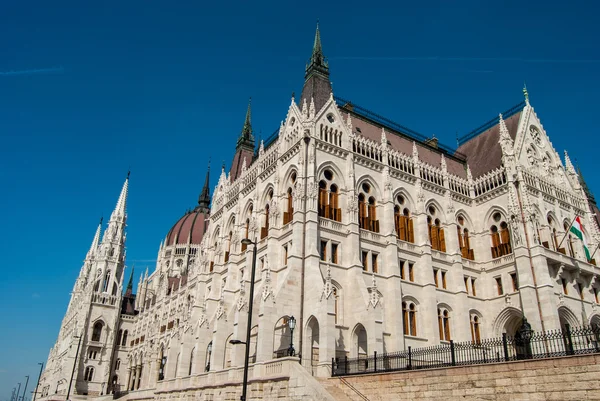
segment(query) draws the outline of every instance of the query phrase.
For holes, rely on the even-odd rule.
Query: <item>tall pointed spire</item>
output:
[[[331,83],[329,79],[329,68],[328,63],[323,53],[320,31],[318,21],[317,24],[311,56],[307,64],[305,72],[305,81],[300,101],[300,105],[304,108],[304,104],[310,105],[313,100],[316,112],[320,111],[330,98],[332,91]]]
[[[247,110],[242,131],[237,143],[237,147],[244,145],[254,147],[254,140],[251,122],[251,99],[250,97],[248,104]]]
[[[128,186],[130,174],[130,171],[128,171],[126,179],[123,186],[115,208],[111,216],[111,221],[113,217],[124,217],[126,212],[126,206],[128,194]]]
[[[132,266],[132,270],[131,271],[130,276],[127,287],[127,291],[131,291],[133,287],[133,280],[134,270],[134,266]]]
[[[579,181],[581,186],[584,191],[586,196],[590,202],[595,203],[596,203],[594,196],[589,189],[584,179],[580,168],[578,164],[577,167],[577,173],[579,177]]]
[[[318,20],[317,23],[314,41],[311,57],[307,66],[306,71],[307,77],[310,71],[314,69],[319,69],[323,73],[328,74],[328,64],[325,58],[323,53],[320,34],[319,25]]]
[[[570,174],[575,175],[576,173],[575,169],[566,150],[564,151],[565,163],[565,168],[568,174]]]
[[[210,208],[210,200],[211,202],[210,195],[209,187],[210,165],[210,159],[209,159],[207,171],[205,180],[203,188],[198,200],[198,205],[197,209],[200,209],[206,213],[208,213]]]
[[[102,216],[96,231],[90,248],[88,252],[87,257],[88,258],[92,257],[95,252],[97,249],[99,244],[101,233],[103,220]]]

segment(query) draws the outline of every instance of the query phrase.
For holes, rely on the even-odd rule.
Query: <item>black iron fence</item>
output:
[[[571,355],[600,353],[600,327],[584,327],[570,328],[567,324],[565,329],[530,334],[530,338],[508,336],[504,333],[501,338],[489,339],[479,341],[457,342],[451,341],[440,345],[413,349],[409,346],[405,351],[377,354],[355,358],[332,358],[332,376],[336,376],[445,367],[484,364],[519,360],[548,358]]]

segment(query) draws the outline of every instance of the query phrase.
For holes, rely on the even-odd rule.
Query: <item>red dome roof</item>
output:
[[[200,244],[209,222],[208,215],[203,211],[198,208],[193,211],[187,213],[179,219],[171,229],[167,235],[166,241],[165,245],[169,246],[179,244]]]

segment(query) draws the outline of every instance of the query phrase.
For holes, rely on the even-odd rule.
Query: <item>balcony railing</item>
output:
[[[592,327],[588,326],[573,328],[566,324],[564,329],[537,333],[533,333],[529,339],[523,336],[509,336],[505,334],[499,338],[476,341],[458,342],[451,341],[447,344],[413,349],[409,346],[405,351],[377,354],[355,358],[332,358],[332,376],[338,376],[408,370],[437,368],[451,366],[458,366],[505,362],[519,360],[552,358],[563,356],[600,353],[600,327]]]

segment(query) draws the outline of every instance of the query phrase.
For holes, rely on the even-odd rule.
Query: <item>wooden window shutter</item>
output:
[[[439,250],[439,246],[438,229],[436,226],[432,225],[430,227],[430,233],[431,245],[433,249],[438,250]]]
[[[464,245],[467,249],[471,249],[470,244],[469,234],[468,231],[465,231],[464,234]]]
[[[461,234],[461,229],[458,225],[457,227],[457,231],[459,246],[462,249],[464,246],[463,236]]]
[[[444,230],[443,228],[439,228],[439,250],[443,252],[446,252],[445,239],[444,234]]]
[[[510,244],[510,237],[508,228],[504,229],[503,228],[500,232],[501,238],[501,242],[504,244]]]
[[[499,246],[500,242],[500,237],[498,232],[494,233],[492,233],[492,245],[494,248]]]
[[[414,243],[414,230],[413,221],[414,220],[406,218],[408,219],[408,241],[412,243]]]
[[[406,230],[407,225],[406,223],[407,217],[403,216],[400,216],[399,219],[399,238],[404,241],[408,240],[407,239],[407,235]]]

